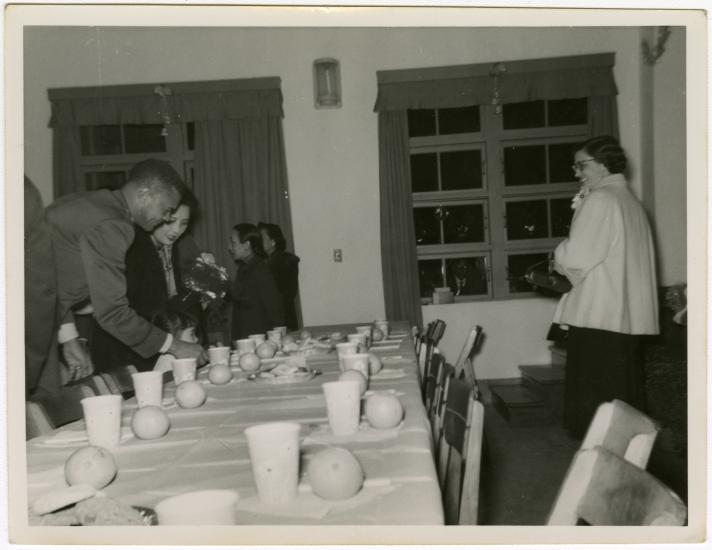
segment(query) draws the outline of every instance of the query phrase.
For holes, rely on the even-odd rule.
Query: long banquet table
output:
[[[358,435],[336,438],[329,431],[321,383],[337,379],[340,373],[335,354],[308,357],[308,365],[323,372],[311,380],[294,384],[274,385],[246,380],[244,374],[221,386],[210,384],[203,373],[197,378],[204,380],[207,402],[198,409],[182,409],[173,403],[164,406],[171,422],[169,433],[158,440],[140,440],[130,435],[130,419],[137,406],[134,399],[124,401],[121,428],[126,436],[114,454],[119,470],[116,478],[104,491],[106,495],[135,506],[151,507],[164,498],[192,490],[230,488],[239,491],[238,524],[443,525],[443,515],[440,492],[433,460],[429,426],[420,397],[413,342],[405,323],[394,323],[391,332],[404,336],[401,340],[375,346],[371,350],[384,360],[383,370],[370,379],[369,391],[388,391],[398,396],[406,411],[401,426],[390,430],[377,430],[363,423]],[[345,446],[357,457],[367,478],[359,495],[343,501],[329,502],[317,497],[311,492],[308,479],[303,475],[296,504],[281,510],[265,509],[256,497],[244,429],[253,424],[286,420],[301,423],[301,460],[302,466],[318,451],[329,445]],[[28,503],[53,488],[66,486],[63,477],[63,464],[70,454],[88,442],[79,440],[85,432],[82,420],[27,442]],[[316,336],[336,331],[351,332],[355,324],[314,327],[310,330]],[[164,404],[170,403],[175,387],[171,382],[164,387]]]

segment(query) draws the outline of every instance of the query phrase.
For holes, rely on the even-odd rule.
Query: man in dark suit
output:
[[[80,343],[74,320],[74,313],[92,313],[100,327],[145,358],[160,353],[170,353],[178,358],[195,357],[200,363],[206,360],[205,352],[200,345],[179,341],[141,317],[129,307],[126,295],[125,262],[126,253],[134,238],[134,223],[146,231],[151,231],[162,222],[169,221],[180,200],[184,187],[180,177],[168,163],[150,158],[134,166],[129,174],[127,183],[120,189],[113,191],[106,189],[69,195],[60,198],[47,208],[47,220],[50,227],[57,276],[59,339],[67,365],[81,375],[90,373],[92,368],[88,353]]]

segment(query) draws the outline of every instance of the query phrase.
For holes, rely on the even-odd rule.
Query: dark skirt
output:
[[[571,326],[568,331],[565,385],[564,425],[573,437],[582,438],[585,434],[598,406],[602,403],[615,399],[619,399],[645,413],[645,379],[643,341],[643,336],[617,333],[609,331]]]

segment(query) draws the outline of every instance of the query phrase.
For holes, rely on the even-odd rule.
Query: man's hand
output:
[[[211,253],[206,252],[202,252],[200,255],[201,258],[205,263],[213,265],[216,263],[214,255]]]
[[[208,361],[208,357],[206,352],[200,345],[179,340],[178,338],[174,338],[171,346],[167,351],[167,353],[171,354],[178,359],[185,358],[196,358],[198,365],[202,365]]]
[[[80,338],[76,338],[65,342],[62,346],[63,356],[67,365],[69,377],[69,381],[75,381],[90,375],[95,371],[88,351],[85,345],[85,340]]]

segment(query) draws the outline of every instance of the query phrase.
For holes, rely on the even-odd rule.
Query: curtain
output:
[[[613,95],[608,96],[598,96],[590,97],[588,103],[590,134],[592,136],[608,135],[619,139],[619,132],[617,106],[617,98]]]
[[[292,249],[291,216],[289,203],[284,142],[280,115],[196,122],[195,177],[194,191],[204,214],[197,220],[194,230],[198,242],[209,244],[221,265],[232,267],[234,263],[228,249],[232,227],[238,223],[256,223],[260,221],[275,223],[281,227],[287,241],[287,248]]]
[[[381,251],[386,315],[388,319],[406,320],[412,325],[422,326],[422,313],[420,301],[417,256],[413,216],[408,144],[407,114],[405,110],[379,112],[379,156]]]

